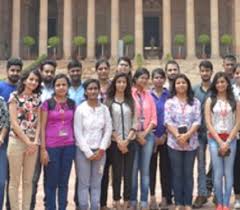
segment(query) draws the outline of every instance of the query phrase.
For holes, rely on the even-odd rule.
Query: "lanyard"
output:
[[[57,105],[57,109],[60,115],[63,126],[64,125],[65,119],[65,114],[64,105],[62,105],[58,103]]]
[[[140,120],[139,118],[140,122],[140,130],[143,131],[144,129],[144,116],[143,103],[143,99],[141,95],[142,94],[137,93],[139,105],[140,105]]]

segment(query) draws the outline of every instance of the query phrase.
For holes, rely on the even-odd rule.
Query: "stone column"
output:
[[[87,3],[88,3],[87,8],[87,58],[91,59],[95,58],[95,0],[88,0]]]
[[[164,58],[169,54],[171,54],[171,21],[171,0],[163,0],[163,12],[162,10],[163,16],[163,58]]]
[[[118,49],[119,31],[119,0],[112,0],[111,3],[111,57],[114,59],[116,59],[118,55]]]
[[[63,48],[64,58],[67,59],[71,58],[72,44],[72,0],[64,0],[64,9],[63,26]]]
[[[240,2],[239,0],[235,0],[234,3],[234,8],[233,6],[234,12],[234,35],[235,43],[234,41],[235,45],[235,53],[238,58],[240,58],[240,12],[239,14],[240,8]]]
[[[48,29],[48,0],[41,0],[40,3],[40,9],[39,26],[39,56],[41,56],[43,54],[47,54],[47,47]]]
[[[143,56],[143,0],[135,0],[135,55],[140,54]]]
[[[195,26],[194,9],[194,0],[186,0],[186,35],[187,41],[186,39],[187,49],[187,59],[190,59],[195,58]]]
[[[218,58],[219,56],[219,22],[218,5],[218,0],[210,0],[210,16],[211,36],[211,58]]]
[[[13,0],[12,17],[12,39],[11,43],[12,51],[12,56],[19,57],[20,55],[20,37],[21,19],[21,0]]]

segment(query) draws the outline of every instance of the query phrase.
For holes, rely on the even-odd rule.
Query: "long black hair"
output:
[[[171,90],[171,96],[170,96],[171,98],[175,96],[176,96],[177,92],[176,94],[176,83],[177,79],[182,79],[186,81],[187,85],[187,102],[189,105],[193,105],[194,99],[194,93],[192,89],[191,83],[188,77],[184,74],[180,74],[182,73],[178,74],[174,80],[173,81],[172,87]]]
[[[25,87],[24,81],[25,82],[28,78],[31,73],[32,73],[36,76],[38,77],[38,85],[36,89],[32,91],[34,92],[32,93],[35,93],[40,94],[41,92],[41,84],[42,78],[41,80],[41,75],[38,69],[33,69],[25,71],[21,74],[20,79],[18,83],[17,89],[17,93],[20,94],[24,91]]]
[[[232,109],[232,111],[235,111],[236,109],[236,101],[233,92],[232,88],[231,83],[226,73],[224,72],[217,72],[214,77],[210,87],[209,89],[211,101],[211,106],[210,104],[211,110],[212,112],[213,110],[213,108],[217,101],[217,98],[218,92],[216,88],[217,80],[223,77],[227,82],[227,86],[226,93],[227,100],[229,103]]]
[[[150,78],[150,74],[148,70],[146,68],[140,67],[142,68],[138,68],[134,74],[133,77],[132,81],[134,85],[135,83],[136,85],[136,80],[141,76],[145,74],[146,76],[147,74],[148,80]]]
[[[107,99],[106,103],[108,107],[111,107],[112,102],[113,103],[116,92],[116,83],[119,78],[125,78],[127,83],[126,90],[125,88],[124,95],[124,99],[125,103],[129,106],[133,114],[134,112],[134,100],[132,96],[131,89],[131,83],[128,75],[122,72],[119,72],[118,74],[117,72],[113,79],[108,89],[107,94]],[[111,109],[110,110],[111,112]]]

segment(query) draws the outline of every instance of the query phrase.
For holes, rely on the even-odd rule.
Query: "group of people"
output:
[[[164,69],[156,68],[150,72],[142,67],[132,71],[131,60],[127,57],[119,58],[114,76],[110,80],[110,63],[105,59],[101,59],[96,62],[95,68],[98,79],[87,79],[83,82],[81,78],[82,72],[82,64],[76,60],[69,61],[66,74],[60,73],[55,75],[57,64],[52,60],[45,60],[39,68],[22,72],[23,62],[17,58],[12,58],[7,61],[6,80],[0,82],[0,207],[2,210],[6,181],[6,210],[31,210],[35,209],[39,178],[43,169],[44,206],[46,210],[67,209],[68,186],[71,169],[74,162],[76,174],[75,194],[74,199],[77,209],[107,210],[108,190],[110,177],[112,173],[113,204],[117,210],[137,209],[140,205],[141,210],[166,208],[174,202],[176,210],[184,209],[201,208],[206,202],[213,188],[217,210],[230,210],[230,198],[233,185],[235,194],[235,207],[240,209],[240,156],[237,154],[240,150],[239,132],[240,128],[240,65],[231,54],[223,59],[223,71],[216,72],[213,78],[213,64],[206,60],[200,62],[199,66],[200,84],[193,87],[187,75],[181,73],[178,63],[173,60],[168,61]],[[198,161],[198,195],[193,203],[193,170],[196,157]],[[210,175],[206,175],[206,148],[208,144],[211,157]],[[157,204],[156,185],[157,178],[161,184],[161,203]],[[19,203],[19,195],[20,177],[22,177],[22,207]],[[213,183],[213,187],[207,187],[207,176]],[[159,157],[160,178],[156,175]],[[152,86],[148,85],[151,78]]]

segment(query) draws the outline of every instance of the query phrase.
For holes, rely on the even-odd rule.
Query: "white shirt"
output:
[[[240,101],[240,86],[238,86],[235,84],[233,84],[232,87],[233,91],[236,101]]]
[[[74,131],[76,140],[76,144],[84,153],[87,158],[91,157],[95,153],[91,150],[101,149],[106,150],[109,146],[111,142],[112,127],[112,123],[110,114],[108,108],[104,105],[100,103],[97,107],[93,108],[88,105],[87,100],[77,107],[74,117]]]
[[[42,91],[41,96],[41,101],[42,103],[47,100],[51,98],[54,92],[54,89],[53,88],[49,88],[44,85],[44,83],[42,84],[41,93]]]

